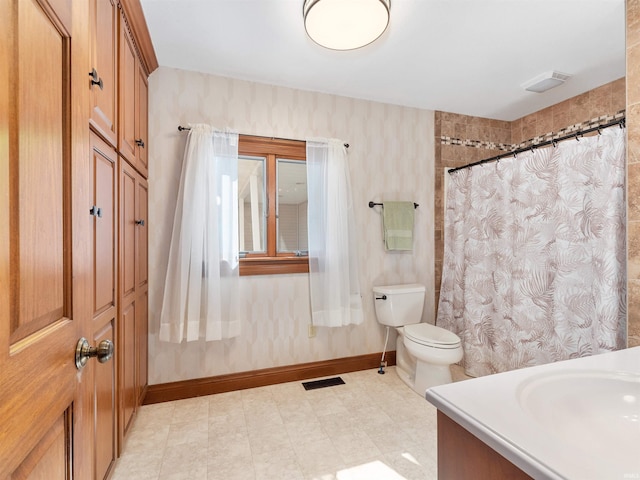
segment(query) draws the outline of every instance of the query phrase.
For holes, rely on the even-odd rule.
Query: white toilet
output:
[[[460,337],[455,334],[442,328],[426,323],[420,323],[424,304],[425,286],[418,284],[379,286],[373,288],[376,315],[379,323],[391,327],[395,327],[399,335],[396,348],[396,370],[401,379],[418,394],[424,397],[427,388],[452,382],[450,365],[460,361],[463,355]]]

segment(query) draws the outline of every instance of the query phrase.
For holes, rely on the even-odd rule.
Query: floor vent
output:
[[[321,388],[345,384],[345,382],[339,377],[330,378],[319,380],[307,382],[302,382],[303,387],[307,390],[311,390]]]

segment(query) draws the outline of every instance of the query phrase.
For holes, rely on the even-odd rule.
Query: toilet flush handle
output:
[[[387,296],[385,295],[380,296],[382,297],[375,297],[375,300],[386,300],[387,298]]]

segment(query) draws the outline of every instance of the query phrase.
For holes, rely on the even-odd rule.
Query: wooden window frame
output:
[[[276,165],[278,159],[282,159],[306,161],[306,142],[302,141],[243,135],[239,135],[238,156],[245,156],[264,157],[266,161],[266,192],[268,209],[266,226],[267,230],[267,250],[263,253],[250,253],[245,257],[240,259],[240,276],[297,273],[309,273],[309,268],[308,256],[297,256],[292,252],[277,252],[276,204],[277,200],[276,183]]]

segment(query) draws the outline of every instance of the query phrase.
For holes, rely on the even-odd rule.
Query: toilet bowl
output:
[[[400,378],[419,395],[424,396],[427,388],[451,382],[450,365],[458,362],[462,359],[463,353],[460,338],[452,332],[428,323],[420,323],[424,302],[425,286],[417,284],[380,286],[373,288],[376,315],[379,323],[396,329],[398,336],[396,351],[396,370]]]

